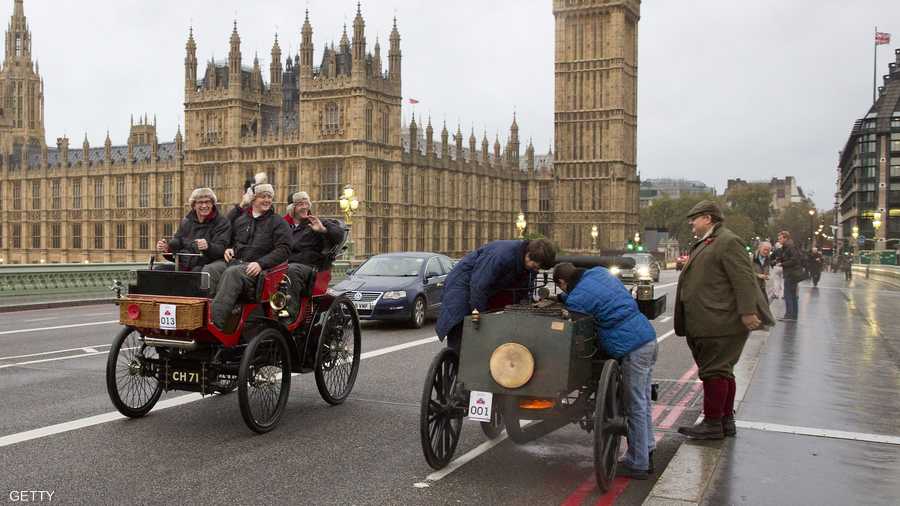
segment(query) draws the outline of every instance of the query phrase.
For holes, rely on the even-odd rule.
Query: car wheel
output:
[[[424,325],[426,317],[426,305],[424,297],[420,296],[417,296],[414,301],[411,310],[409,325],[413,328],[419,329]]]

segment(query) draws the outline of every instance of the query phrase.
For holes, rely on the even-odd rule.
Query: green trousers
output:
[[[727,336],[694,338],[689,336],[686,339],[695,362],[698,366],[700,379],[705,380],[718,377],[734,379],[734,367],[739,360],[750,332],[743,333]]]

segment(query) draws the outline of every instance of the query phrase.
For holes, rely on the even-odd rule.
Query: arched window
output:
[[[381,116],[381,142],[385,144],[389,144],[390,134],[390,130],[389,115],[387,111],[383,111]]]
[[[324,127],[326,131],[338,131],[340,124],[340,111],[338,106],[335,102],[330,102],[325,105],[325,122]]]
[[[365,138],[368,142],[373,140],[373,108],[370,102],[369,104],[366,105],[365,114]]]

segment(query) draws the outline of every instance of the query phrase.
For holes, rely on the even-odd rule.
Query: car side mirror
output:
[[[349,276],[355,273],[355,269],[351,268],[346,271],[346,275]]]

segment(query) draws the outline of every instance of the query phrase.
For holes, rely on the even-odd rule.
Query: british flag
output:
[[[885,45],[890,43],[891,34],[886,32],[875,32],[875,45]]]

